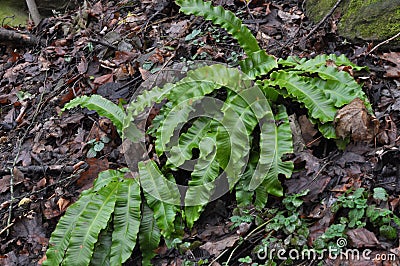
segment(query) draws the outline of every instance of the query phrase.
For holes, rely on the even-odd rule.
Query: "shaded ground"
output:
[[[221,30],[200,18],[188,17],[178,13],[178,7],[169,1],[105,1],[93,3],[74,12],[45,20],[31,32],[43,39],[43,46],[27,47],[0,46],[0,156],[0,235],[0,265],[34,265],[42,260],[51,234],[59,218],[84,189],[89,188],[99,171],[126,166],[120,147],[121,141],[110,122],[94,113],[83,110],[76,110],[59,115],[64,104],[78,95],[97,93],[112,100],[128,102],[137,87],[152,74],[169,67],[178,61],[211,60],[234,65],[243,55],[237,44]],[[231,0],[214,1],[235,12],[255,34],[261,45],[269,53],[279,57],[294,55],[309,57],[324,53],[344,54],[357,64],[369,67],[370,72],[361,73],[357,78],[363,84],[381,127],[374,141],[368,145],[351,143],[344,152],[338,150],[333,142],[322,139],[305,117],[305,111],[296,105],[288,105],[293,120],[299,122],[296,127],[306,146],[304,150],[296,152],[293,157],[297,171],[291,179],[284,181],[287,193],[298,193],[305,189],[309,189],[301,215],[309,220],[311,242],[336,219],[329,214],[330,202],[349,189],[363,187],[367,190],[382,186],[389,194],[389,199],[380,204],[399,215],[400,175],[400,158],[398,133],[400,105],[399,77],[400,73],[400,53],[389,51],[368,53],[375,44],[351,44],[335,34],[337,16],[332,17],[308,39],[303,39],[313,27],[305,16],[300,2],[288,0],[269,2],[255,1],[247,8],[242,3]],[[213,259],[226,250],[219,262],[225,261],[232,254],[231,265],[250,254],[252,249],[263,237],[259,234],[247,238],[245,244],[233,251],[237,244],[238,236],[229,219],[236,205],[228,194],[207,208],[194,230],[187,235],[187,242],[197,242],[204,247],[189,253],[160,249],[154,263],[158,265],[181,265],[184,259],[195,258]],[[372,241],[374,252],[391,252],[398,255],[398,236],[391,240],[377,238],[377,245],[370,234],[365,241]],[[110,139],[92,158],[88,158],[91,139],[101,140],[105,135]],[[141,254],[134,253],[128,265],[135,265]],[[271,206],[280,206],[282,199],[270,198]],[[248,228],[240,233],[244,236],[253,225],[248,224]],[[370,231],[375,234],[377,229],[371,226]],[[206,248],[207,242],[214,248]]]

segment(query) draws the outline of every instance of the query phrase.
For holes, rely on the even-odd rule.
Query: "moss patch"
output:
[[[0,22],[4,25],[18,26],[19,25],[26,25],[26,23],[28,19],[28,11],[25,10],[25,1],[7,0],[1,0],[0,3]]]
[[[335,4],[338,0],[307,0],[306,5],[306,15],[316,23],[323,19],[323,18],[330,10]],[[340,4],[343,5],[343,4],[344,3]]]
[[[357,41],[361,40],[368,41],[373,41],[377,42],[385,40],[400,32],[400,0],[346,0],[341,3],[339,10],[343,15],[338,25],[338,30],[340,35],[352,41]],[[306,15],[316,22],[321,20],[329,11],[336,2],[336,0],[307,0],[306,6],[307,10]],[[392,46],[400,47],[400,40],[389,43]]]

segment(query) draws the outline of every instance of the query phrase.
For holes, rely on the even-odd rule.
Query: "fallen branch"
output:
[[[44,174],[50,172],[54,174],[55,173],[59,174],[63,173],[66,174],[70,174],[81,168],[81,165],[84,165],[84,162],[80,161],[80,162],[76,164],[71,166],[67,165],[53,165],[49,166],[45,165],[39,166],[41,165],[20,166],[15,166],[18,170],[24,173],[29,174]],[[10,175],[10,170],[0,170],[0,176]]]
[[[368,55],[375,51],[377,49],[381,46],[386,44],[395,39],[400,37],[400,32],[395,35],[386,40],[381,42],[381,43],[378,44],[370,50],[367,54]]]
[[[0,28],[0,44],[12,46],[32,46],[36,45],[40,43],[40,39],[39,39],[35,36],[29,33],[25,33],[19,32],[16,31],[3,28]]]

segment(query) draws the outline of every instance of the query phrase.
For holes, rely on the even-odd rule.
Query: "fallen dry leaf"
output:
[[[101,85],[109,82],[113,82],[114,81],[113,79],[113,75],[111,72],[110,74],[106,74],[95,78],[93,82],[95,84]]]
[[[82,191],[89,188],[93,185],[93,182],[97,177],[99,173],[109,168],[109,166],[107,158],[102,159],[92,158],[87,158],[86,161],[89,165],[89,169],[82,173],[77,181],[77,185],[80,187],[80,191]]]
[[[301,16],[297,14],[293,13],[285,12],[281,10],[278,10],[278,15],[283,21],[291,23],[292,22],[301,18]]]
[[[379,57],[394,64],[394,66],[389,65],[385,65],[384,67],[386,70],[385,78],[386,77],[392,78],[396,78],[400,77],[400,53],[398,52],[391,52],[387,53],[384,53]]]
[[[375,136],[378,131],[379,126],[379,122],[376,117],[368,113],[368,111],[364,103],[361,99],[357,98],[352,101],[352,102],[345,106],[337,112],[334,123],[335,123],[335,127],[336,133],[338,137],[344,139],[347,137],[351,137],[352,140],[356,142],[370,142]]]
[[[321,142],[316,140],[315,136],[318,134],[318,130],[316,128],[315,130],[315,125],[310,122],[306,115],[300,115],[298,119],[301,130],[302,136],[306,144],[311,146],[316,145],[316,146]]]
[[[212,237],[216,237],[224,235],[228,233],[229,231],[226,227],[222,225],[213,226],[209,225],[211,226],[207,226],[207,228],[200,234],[198,236],[201,240],[206,241],[210,239]]]
[[[208,242],[201,246],[199,247],[206,250],[212,255],[217,256],[219,256],[220,255],[222,251],[223,251],[227,248],[229,248],[233,246],[239,238],[241,236],[237,235],[233,235],[228,237],[227,237],[215,242]]]
[[[85,57],[83,56],[82,55],[80,63],[77,65],[77,69],[80,74],[82,74],[86,73],[86,72],[88,68],[88,63]]]
[[[177,37],[183,33],[188,29],[189,21],[187,20],[181,20],[183,21],[175,22],[171,23],[171,28],[165,31],[170,34],[173,37]]]
[[[390,116],[386,116],[383,124],[381,127],[380,131],[377,135],[377,139],[378,143],[386,145],[393,144],[395,143],[397,136],[397,129],[396,125],[393,121]]]
[[[371,232],[364,228],[356,228],[358,229],[353,229],[346,232],[348,233],[346,233],[349,237],[350,242],[352,246],[353,247],[358,248],[362,248],[375,247],[380,244],[374,233]]]
[[[59,208],[60,212],[64,212],[70,204],[70,201],[61,197],[57,202],[57,204]]]
[[[147,80],[150,76],[151,75],[150,71],[147,70],[140,67],[139,66],[139,71],[143,80]]]

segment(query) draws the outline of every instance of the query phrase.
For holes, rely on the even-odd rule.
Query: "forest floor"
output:
[[[234,65],[243,57],[243,52],[236,42],[222,30],[202,18],[186,17],[172,1],[165,0],[157,1],[87,1],[91,4],[68,13],[45,19],[36,27],[28,30],[42,41],[34,46],[25,45],[17,47],[12,44],[0,45],[0,265],[35,265],[43,261],[51,233],[69,205],[76,201],[82,191],[90,187],[100,171],[125,167],[126,163],[121,148],[121,140],[110,122],[93,112],[81,109],[65,112],[60,117],[60,110],[67,102],[79,95],[99,94],[115,102],[129,102],[136,88],[151,75],[166,69],[175,63],[205,60]],[[311,245],[331,224],[338,224],[346,217],[363,226],[347,226],[344,234],[352,247],[362,250],[371,249],[373,257],[381,253],[381,261],[363,258],[351,260],[324,258],[323,265],[399,265],[399,226],[391,220],[386,222],[390,232],[383,232],[366,213],[369,206],[390,210],[390,215],[399,216],[400,188],[400,141],[397,128],[400,124],[400,52],[378,49],[370,51],[377,43],[352,43],[340,37],[335,30],[339,18],[335,13],[309,37],[305,38],[315,24],[307,19],[300,1],[287,0],[275,1],[253,1],[248,8],[241,1],[219,0],[213,2],[233,11],[251,29],[266,52],[280,58],[295,55],[308,58],[321,54],[344,54],[357,65],[367,66],[369,70],[356,75],[357,82],[362,83],[380,125],[379,132],[371,143],[350,143],[344,151],[339,150],[333,141],[323,139],[307,118],[305,110],[298,105],[286,106],[306,146],[293,155],[296,170],[292,178],[283,181],[286,196],[308,189],[309,193],[303,197],[299,214],[306,222],[309,232],[306,244]],[[282,228],[270,234],[249,234],[255,227],[254,220],[233,220],[235,203],[230,194],[211,203],[184,241],[197,243],[198,247],[190,252],[175,249],[169,250],[161,245],[154,260],[154,265],[187,265],[191,261],[219,259],[214,263],[221,263],[230,259],[229,265],[250,265],[256,262],[261,263],[252,250],[268,238],[280,239],[282,245],[288,245],[289,233]],[[101,149],[90,156],[91,140],[100,138],[107,135],[111,140]],[[139,265],[140,252],[136,250],[126,265]],[[338,198],[344,202],[342,212],[335,212],[330,209]],[[271,197],[268,205],[282,208],[282,198]],[[366,193],[344,199],[341,195],[350,195],[361,187]],[[303,260],[295,260],[288,264],[305,264]],[[246,238],[244,242],[239,241],[240,235]],[[357,200],[364,200],[361,208]],[[253,215],[250,207],[247,214]],[[247,227],[237,229],[235,225]],[[395,228],[394,235],[389,228]]]

